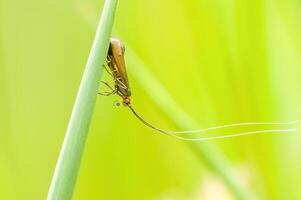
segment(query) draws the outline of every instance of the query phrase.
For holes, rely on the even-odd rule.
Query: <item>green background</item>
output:
[[[235,0],[163,0],[128,1],[120,0],[117,10],[113,34],[123,40],[148,69],[173,98],[178,107],[182,109],[203,128],[221,124],[249,121],[288,121],[300,119],[301,54],[301,2],[292,0],[257,0],[251,1]],[[45,199],[47,194],[65,132],[101,11],[104,1],[80,0],[74,1],[0,0],[0,199]],[[220,177],[211,170],[187,145],[175,139],[157,134],[136,120],[126,108],[112,106],[118,97],[98,97],[74,196],[74,199],[154,199],[158,200],[177,199],[233,199]],[[265,134],[213,141],[222,151],[244,186],[259,199],[301,199],[301,134]],[[126,54],[133,104],[140,114],[153,123],[163,128],[176,130],[177,126],[156,103],[139,80],[144,78],[129,65],[136,63],[132,54]],[[151,94],[156,97],[156,85]],[[104,79],[110,81],[110,76],[104,75]]]

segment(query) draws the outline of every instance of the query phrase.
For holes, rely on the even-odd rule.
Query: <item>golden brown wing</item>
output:
[[[111,69],[114,77],[115,81],[116,87],[120,93],[124,96],[131,96],[131,93],[125,65],[124,54],[125,48],[123,44],[119,39],[115,38],[111,38],[110,43],[110,47],[108,55],[110,57],[111,61],[111,66],[109,66]]]

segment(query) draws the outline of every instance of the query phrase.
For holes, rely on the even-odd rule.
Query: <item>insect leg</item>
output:
[[[127,89],[127,87],[120,79],[120,77],[115,79],[117,85],[124,89]],[[118,83],[117,84],[117,82],[118,82]]]
[[[109,96],[116,93],[118,91],[116,89],[112,89],[114,88],[110,86],[107,82],[101,81],[101,83],[102,83],[108,87],[111,91],[109,93],[108,91],[104,92],[99,92],[98,94],[105,96]]]
[[[107,63],[106,64],[103,64],[104,69],[106,70],[106,72],[111,76],[113,77],[112,73],[110,72],[110,70],[108,69],[108,66]],[[108,61],[107,61],[108,62]]]
[[[116,90],[113,90],[110,92],[105,91],[107,92],[100,92],[97,94],[104,96],[108,96],[112,95],[116,93]]]

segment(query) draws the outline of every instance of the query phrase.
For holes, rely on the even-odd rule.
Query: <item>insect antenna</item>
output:
[[[251,131],[248,131],[236,133],[220,135],[208,137],[198,137],[194,138],[190,137],[180,136],[177,134],[194,133],[203,133],[211,131],[228,127],[234,127],[248,125],[288,125],[293,124],[298,122],[298,120],[297,120],[290,122],[282,122],[278,123],[274,122],[250,122],[231,124],[224,125],[218,126],[202,129],[191,130],[181,131],[176,131],[164,130],[155,126],[152,124],[144,120],[136,111],[130,104],[128,106],[136,118],[139,119],[142,123],[150,128],[155,130],[161,133],[181,140],[196,141],[206,141],[211,140],[228,138],[246,135],[265,133],[284,133],[293,132],[297,130],[296,128],[282,129],[267,129]]]
[[[135,110],[131,105],[128,105],[128,106],[136,118],[137,118],[144,124],[149,127],[162,133],[166,135],[172,136],[172,134],[168,131],[166,131],[155,126],[144,120]]]

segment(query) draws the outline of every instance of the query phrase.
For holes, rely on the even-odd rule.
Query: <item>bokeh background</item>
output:
[[[167,90],[179,107],[198,123],[199,127],[207,127],[220,124],[249,121],[288,121],[300,119],[301,83],[301,2],[297,0],[175,0],[120,0],[116,15],[113,34],[124,41],[163,88]],[[52,0],[0,0],[0,199],[45,199],[64,136],[103,4],[103,0],[70,0],[66,1]],[[128,200],[139,199],[171,200],[210,199],[235,199],[218,174],[211,170],[201,155],[197,155],[183,142],[157,134],[137,121],[126,108],[118,108],[112,105],[119,97],[98,97],[74,196],[75,200],[86,199]],[[217,145],[243,186],[258,199],[301,199],[301,136],[300,131],[295,134],[268,134],[248,136],[209,142]],[[129,65],[128,72],[136,109],[151,122],[168,129],[178,129],[177,124],[166,115],[136,78],[140,76]],[[137,63],[131,55],[127,54],[127,64]],[[157,95],[155,85],[151,95]],[[111,80],[105,73],[103,79]]]

